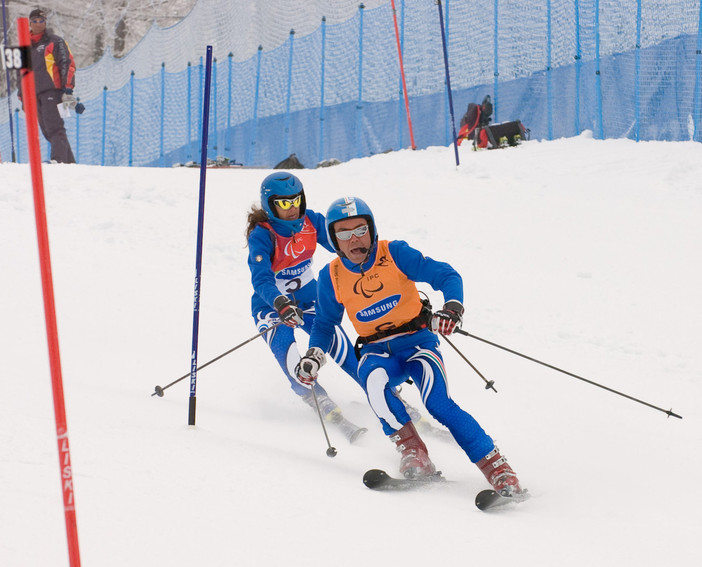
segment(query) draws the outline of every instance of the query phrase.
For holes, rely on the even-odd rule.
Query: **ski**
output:
[[[425,488],[429,488],[439,485],[444,485],[449,482],[442,475],[440,471],[429,477],[420,477],[415,479],[399,478],[393,477],[383,470],[377,469],[370,469],[363,475],[363,483],[369,489],[381,491],[407,491]],[[479,492],[475,498],[476,507],[483,512],[511,504],[521,503],[528,499],[530,495],[527,490],[511,496],[504,496],[490,488]]]
[[[439,471],[430,476],[411,479],[405,478],[396,478],[389,475],[384,471],[379,469],[371,469],[364,474],[363,481],[364,485],[370,489],[374,490],[391,491],[398,491],[411,490],[419,488],[424,488],[445,483],[446,480]]]
[[[363,475],[363,483],[368,489],[383,491],[408,491],[442,485],[448,482],[438,470],[433,476],[412,479],[391,477],[386,471],[378,469],[370,469]],[[530,497],[529,493],[525,490],[518,494],[510,496],[504,496],[491,489],[486,489],[478,493],[475,498],[476,507],[480,510],[485,511],[511,504],[521,503]]]
[[[487,489],[477,493],[475,500],[475,504],[479,510],[485,511],[510,504],[522,502],[529,498],[529,494],[526,489],[520,493],[509,496],[504,496],[497,492],[491,489]]]

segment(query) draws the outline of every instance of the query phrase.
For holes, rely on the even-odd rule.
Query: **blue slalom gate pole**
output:
[[[207,158],[210,90],[212,67],[212,46],[207,46],[202,127],[199,197],[196,258],[194,293],[193,323],[191,361],[189,407],[188,425],[195,426],[196,402],[197,365],[199,321],[200,287],[204,215]]]
[[[456,141],[457,137],[455,126],[454,114],[451,89],[449,68],[447,46],[444,25],[442,6],[441,0],[437,0],[437,4],[439,12],[439,16],[443,49],[445,68],[447,90],[448,94],[450,115],[453,137],[453,141],[456,165],[460,165]]]

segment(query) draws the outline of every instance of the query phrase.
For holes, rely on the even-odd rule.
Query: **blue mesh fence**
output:
[[[635,140],[700,140],[702,114],[702,9],[700,0],[543,0],[527,3],[516,0],[444,0],[443,5],[456,122],[470,103],[492,95],[495,122],[521,119],[536,139],[574,136],[589,128],[597,138],[627,138]],[[223,156],[245,165],[270,167],[294,152],[307,168],[331,157],[343,161],[410,146],[391,5],[387,3],[371,10],[360,7],[353,18],[330,26],[323,20],[315,32],[301,37],[291,32],[287,41],[272,50],[259,49],[252,57],[239,62],[229,53],[214,54],[209,157]],[[200,59],[177,71],[165,67],[149,77],[136,78],[133,71],[120,87],[83,101],[87,111],[66,121],[68,135],[79,163],[104,165],[165,166],[199,160],[205,65]],[[452,144],[438,8],[434,0],[395,0],[416,147]],[[20,161],[27,161],[24,114],[13,111],[16,152]],[[0,153],[7,162],[12,151],[8,113],[0,113]],[[42,138],[42,154],[48,157],[48,146]]]

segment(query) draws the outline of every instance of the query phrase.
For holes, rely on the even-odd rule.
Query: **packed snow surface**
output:
[[[362,486],[362,474],[371,467],[396,472],[400,457],[384,436],[359,387],[330,362],[319,377],[349,419],[370,429],[356,445],[349,445],[332,425],[328,434],[339,455],[331,460],[318,417],[293,394],[263,340],[258,338],[197,373],[197,426],[188,427],[188,379],[167,389],[162,399],[151,393],[190,371],[199,175],[196,169],[105,168],[76,165],[44,165],[43,170],[81,555],[85,566],[165,565],[170,567],[252,565],[320,566],[461,565],[565,566],[690,566],[702,564],[702,394],[700,336],[702,317],[702,144],[596,140],[587,133],[578,138],[526,143],[519,148],[481,152],[460,147],[461,166],[456,168],[452,147],[401,151],[316,170],[299,170],[309,207],[322,213],[335,198],[357,194],[373,208],[380,238],[404,240],[431,257],[450,262],[464,277],[467,307],[464,330],[648,403],[650,407],[462,335],[450,340],[497,387],[493,393],[447,343],[443,345],[453,399],[477,418],[508,458],[533,497],[524,504],[488,514],[476,510],[472,498],[487,482],[455,444],[427,436],[430,455],[452,484],[410,493],[377,493]],[[4,280],[0,296],[3,400],[0,424],[0,564],[9,567],[62,566],[68,561],[30,173],[28,165],[0,164],[0,262]],[[208,170],[207,174],[198,361],[201,365],[257,333],[248,309],[251,291],[244,235],[247,209],[258,200],[265,169]],[[407,384],[402,395],[421,408],[417,390]],[[315,256],[317,270],[333,257],[323,249]],[[437,308],[442,295],[421,284]],[[306,350],[306,335],[300,331],[300,350]],[[670,407],[684,419],[665,416]]]

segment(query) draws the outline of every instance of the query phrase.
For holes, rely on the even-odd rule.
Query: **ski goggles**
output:
[[[274,199],[274,204],[283,210],[288,210],[292,207],[300,207],[302,199],[302,194],[298,194],[290,198],[282,198]]]
[[[370,227],[366,224],[350,230],[339,231],[335,233],[337,240],[346,241],[350,240],[354,236],[360,238],[367,234]]]

